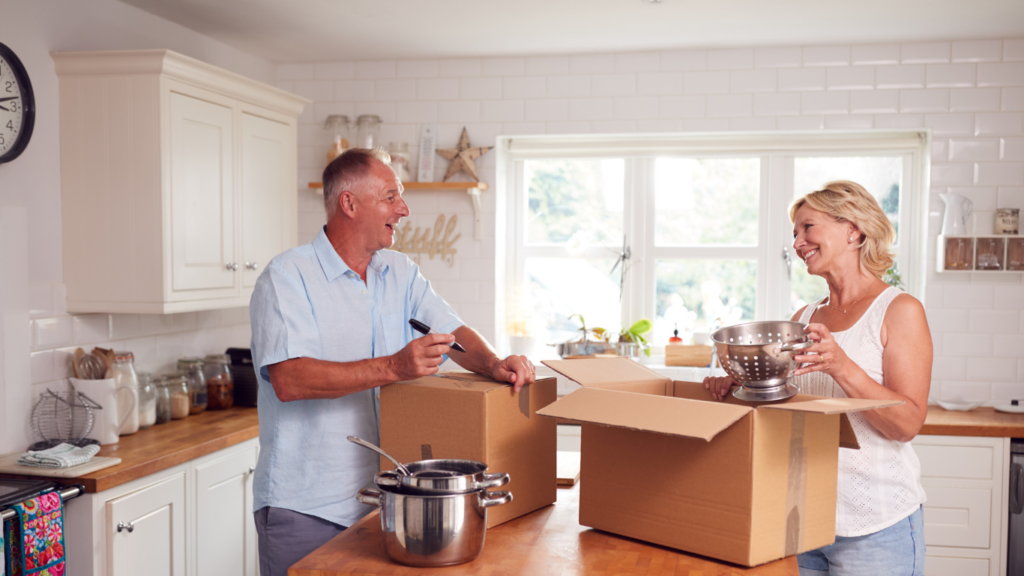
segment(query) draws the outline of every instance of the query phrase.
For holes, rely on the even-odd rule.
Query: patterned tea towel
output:
[[[20,457],[17,462],[21,465],[48,468],[67,468],[86,463],[100,450],[100,445],[89,445],[81,448],[64,442],[54,447],[39,451],[30,451]]]
[[[6,576],[22,576],[21,567],[21,553],[18,536],[19,532],[18,527],[18,520],[16,516],[4,523],[3,531],[6,545],[5,548],[5,554]]]
[[[9,576],[63,576],[65,572],[65,555],[63,535],[63,505],[59,492],[53,491],[12,506],[18,513],[18,519],[13,523],[20,533],[16,539],[12,539],[12,549],[17,548],[21,558],[20,566],[15,565]]]
[[[3,555],[3,560],[0,564],[0,576],[5,576],[6,572],[6,566],[8,555],[6,544],[5,535],[5,530],[2,524],[6,524],[0,519],[0,551]]]

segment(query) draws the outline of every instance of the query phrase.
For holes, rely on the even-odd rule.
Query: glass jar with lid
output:
[[[156,424],[161,424],[169,422],[172,418],[172,400],[170,387],[168,386],[166,376],[159,376],[153,379],[153,383],[156,393]]]
[[[206,380],[208,395],[208,409],[213,410],[227,409],[233,406],[234,392],[233,379],[229,368],[230,360],[229,355],[217,354],[205,356],[203,369]]]
[[[116,394],[117,422],[123,422],[120,428],[119,435],[130,435],[135,433],[139,430],[138,397],[138,378],[134,368],[134,357],[131,351],[114,351],[114,362],[111,369],[116,388],[127,387],[124,389],[120,389]]]
[[[168,392],[170,400],[171,412],[171,419],[177,420],[187,417],[191,413],[192,403],[192,392],[189,387],[188,379],[185,374],[177,373],[164,376],[163,386]]]
[[[197,414],[206,410],[208,402],[206,381],[203,372],[203,360],[196,357],[178,359],[177,368],[186,378],[191,399],[190,414]]]
[[[345,115],[329,115],[326,119],[324,129],[332,134],[332,147],[326,154],[328,164],[349,148],[349,139],[350,124],[349,117]]]
[[[379,116],[375,115],[359,115],[356,120],[357,128],[357,147],[371,149],[378,145],[381,120]]]
[[[137,376],[139,384],[138,401],[138,409],[139,429],[147,429],[156,423],[156,415],[157,393],[152,381],[152,375],[147,372],[138,372]]]

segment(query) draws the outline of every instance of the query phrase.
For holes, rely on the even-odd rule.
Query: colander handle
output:
[[[811,340],[808,340],[803,342],[788,342],[781,345],[777,348],[777,351],[782,352],[793,352],[805,350],[813,346],[815,342]]]

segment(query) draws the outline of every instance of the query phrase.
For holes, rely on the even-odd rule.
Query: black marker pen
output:
[[[439,334],[424,323],[414,319],[410,319],[409,324],[416,330],[426,335],[433,334]],[[452,342],[449,346],[454,350],[465,353],[466,349],[456,342]]]

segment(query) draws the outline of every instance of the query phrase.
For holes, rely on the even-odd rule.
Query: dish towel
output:
[[[18,546],[17,529],[18,521],[16,517],[4,523],[3,531],[5,539],[5,554],[6,576],[21,576],[20,568],[21,564],[20,547]]]
[[[20,457],[17,462],[19,465],[47,468],[67,468],[86,463],[100,450],[100,445],[90,445],[83,447],[78,447],[66,443],[62,443],[52,448],[35,452],[30,451]]]
[[[63,576],[65,572],[65,555],[63,535],[63,505],[60,493],[53,491],[11,506],[18,514],[17,520],[10,523],[15,526],[14,535],[11,539],[12,557],[14,552],[18,553],[20,558],[12,560],[9,576]]]
[[[5,576],[6,570],[7,559],[9,555],[7,551],[5,536],[5,532],[6,532],[4,524],[7,524],[2,520],[0,520],[0,551],[3,555],[3,562],[0,562],[0,576]]]

